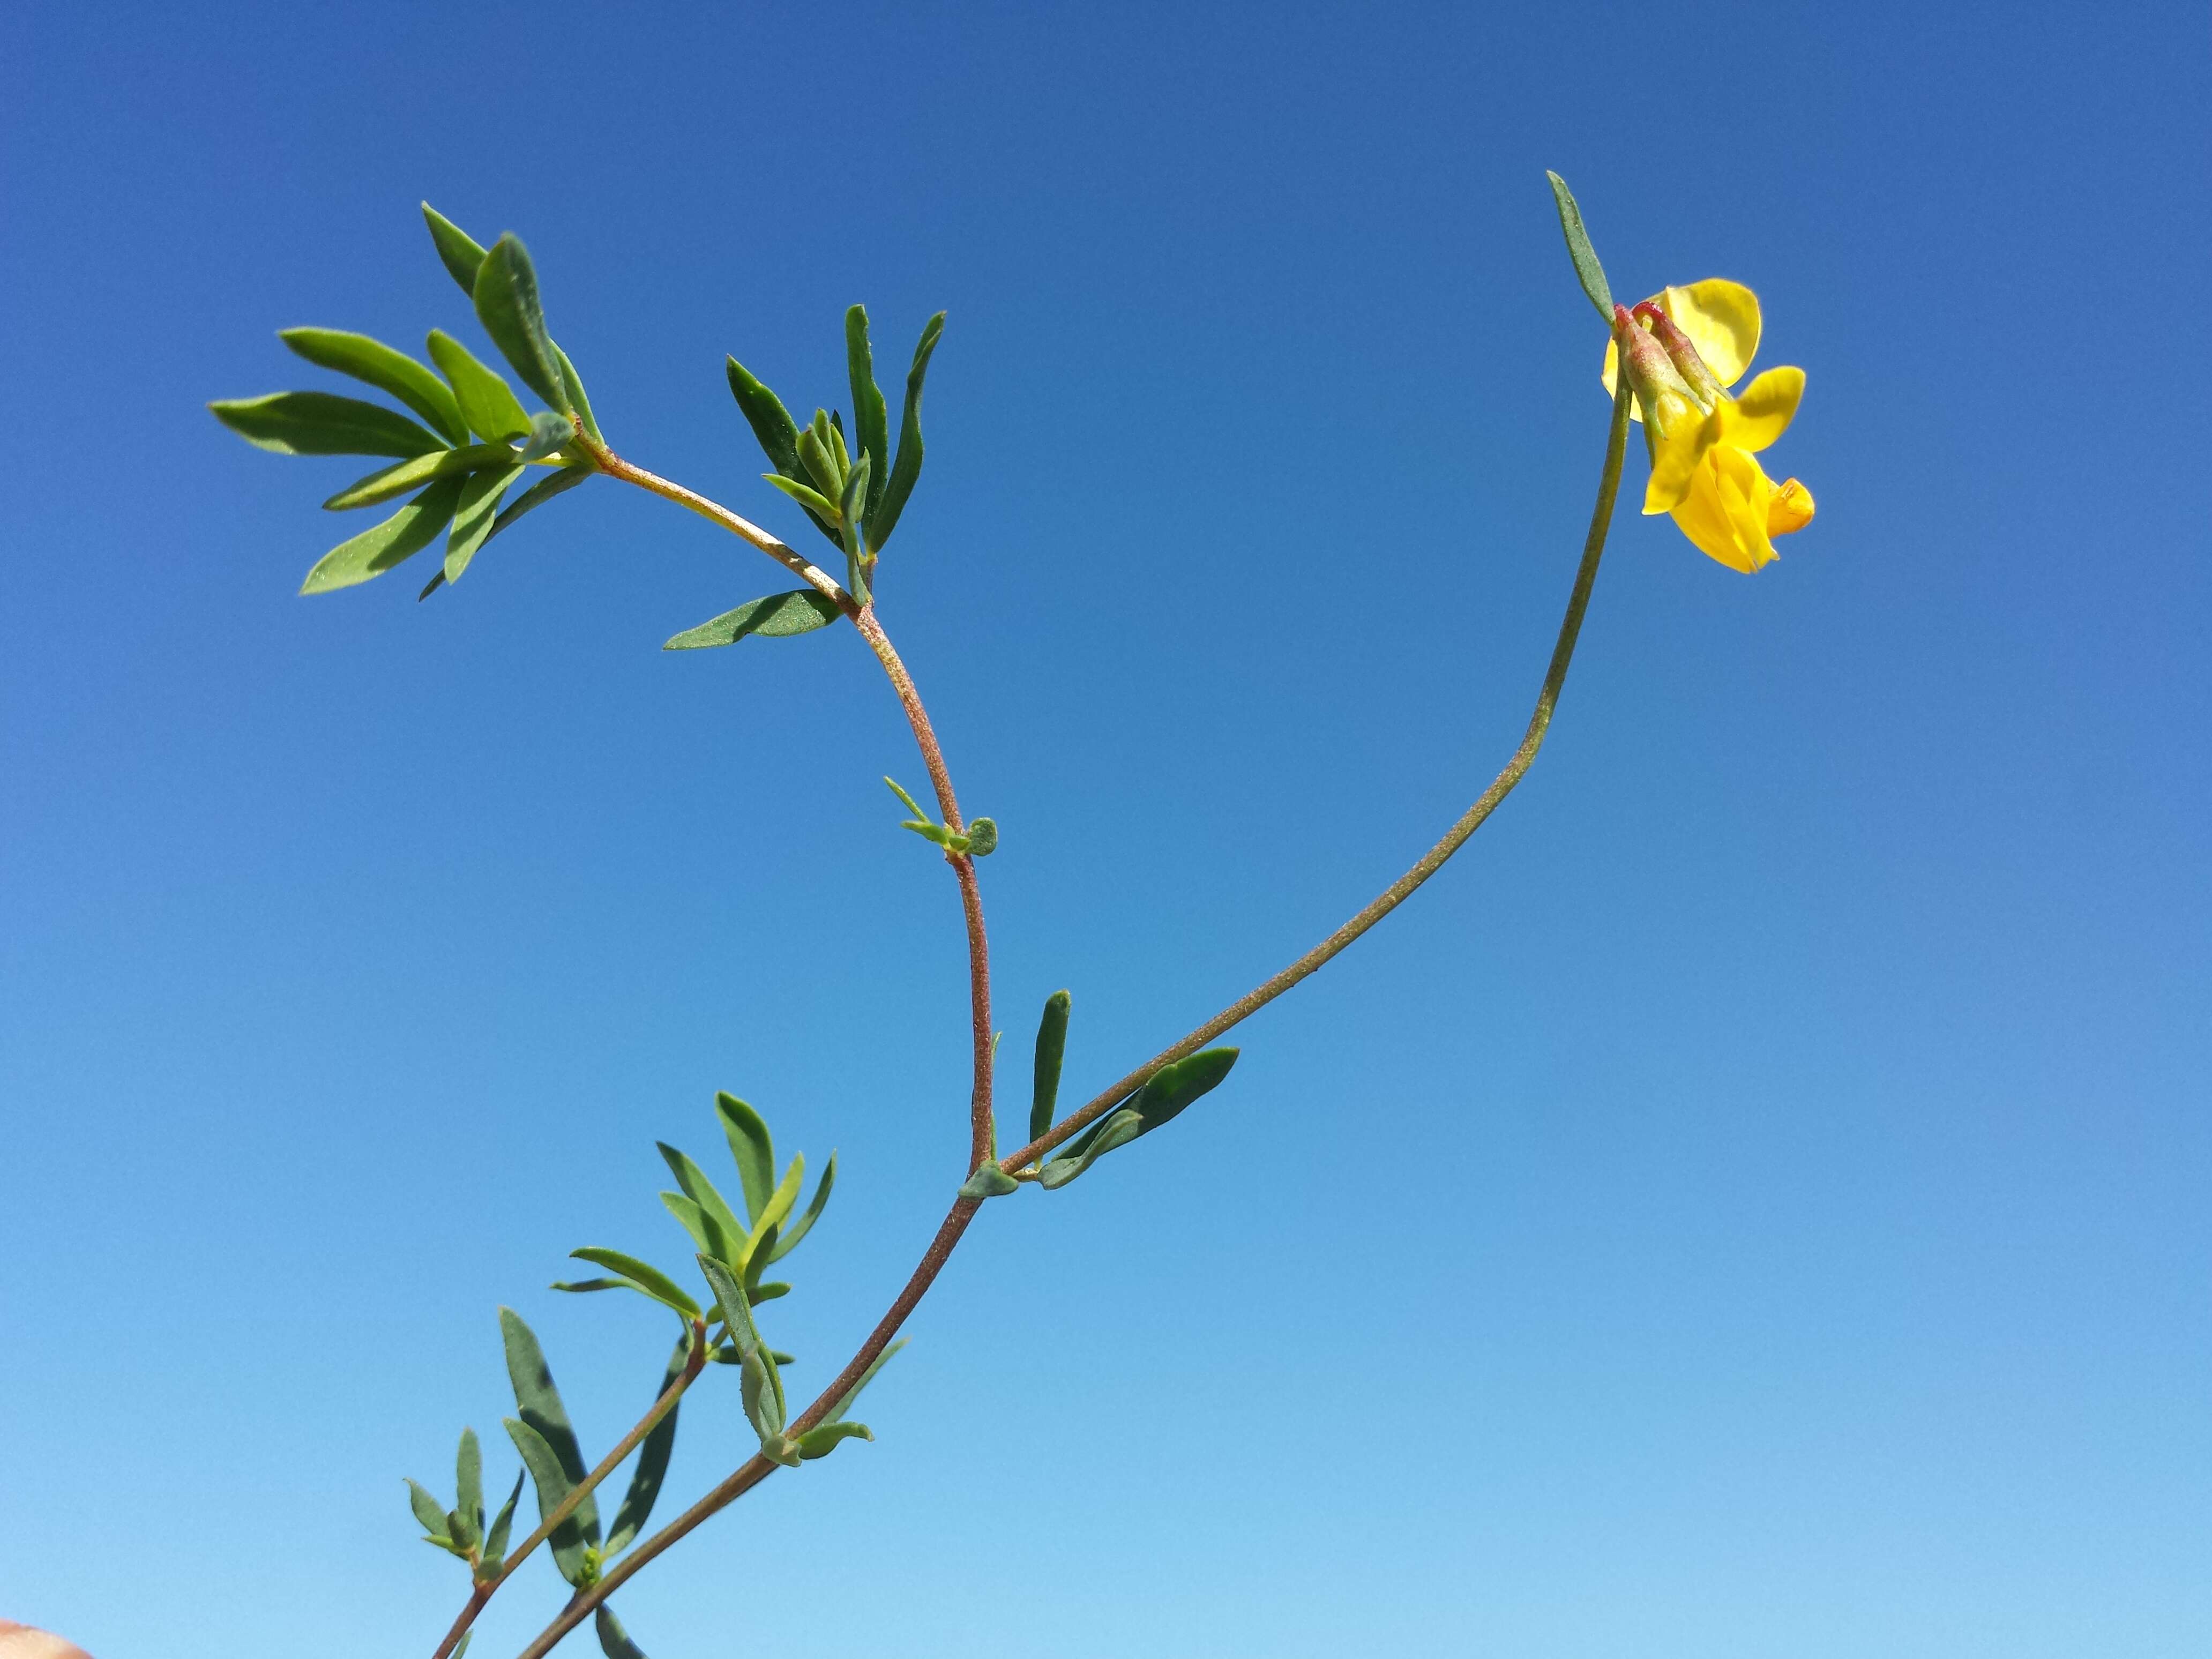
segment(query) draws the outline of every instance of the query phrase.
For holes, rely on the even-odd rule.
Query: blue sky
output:
[[[797,538],[721,383],[732,350],[803,411],[843,398],[839,317],[866,300],[889,378],[930,312],[951,313],[929,386],[930,463],[883,568],[883,613],[930,701],[968,804],[1003,826],[984,879],[1013,1073],[1048,992],[1073,990],[1068,1089],[1080,1098],[1301,951],[1401,870],[1479,790],[1517,739],[1571,575],[1603,438],[1599,332],[1564,259],[1541,170],[1573,182],[1619,293],[1721,273],[1765,296],[1765,362],[1806,368],[1804,411],[1770,461],[1806,479],[1820,515],[1756,579],[1705,561],[1663,520],[1621,520],[1552,744],[1523,789],[1413,907],[1247,1030],[1237,1075],[1202,1107],[1064,1192],[991,1206],[868,1403],[879,1440],[769,1484],[622,1595],[647,1651],[1008,1655],[2175,1655],[2203,1639],[2212,1530],[2212,1178],[2206,409],[2197,363],[2211,64],[2196,8],[1414,9],[1274,7],[353,8],[27,12],[0,68],[0,338],[14,409],[0,575],[0,1613],[64,1629],[103,1659],[427,1651],[464,1587],[412,1534],[399,1477],[446,1483],[459,1425],[497,1434],[501,1302],[538,1327],[589,1445],[609,1443],[647,1400],[667,1340],[651,1309],[544,1291],[586,1243],[683,1260],[653,1141],[713,1150],[712,1091],[733,1089],[842,1180],[769,1330],[822,1382],[901,1281],[960,1176],[964,989],[952,889],[876,781],[921,772],[883,681],[849,630],[669,657],[664,637],[780,583],[768,562],[664,503],[596,483],[536,516],[425,605],[415,568],[349,593],[295,599],[349,463],[274,459],[218,428],[204,401],[316,383],[272,331],[312,322],[394,340],[471,327],[415,215],[424,197],[482,235],[520,232],[617,447]],[[688,1403],[670,1499],[689,1498],[745,1454],[732,1387]],[[517,1649],[559,1598],[536,1563],[487,1617],[478,1654]]]

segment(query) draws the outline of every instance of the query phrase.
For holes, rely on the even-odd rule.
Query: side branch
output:
[[[1209,1020],[1122,1078],[1034,1141],[1004,1158],[1004,1168],[1015,1171],[1041,1158],[1130,1097],[1163,1067],[1197,1051],[1322,968],[1382,920],[1428,879],[1466,842],[1521,781],[1541,748],[1568,672],[1607,540],[1625,454],[1631,394],[1624,375],[1615,398],[1600,487],[1580,565],[1554,649],[1523,739],[1511,758],[1480,797],[1410,869],[1322,942]]]

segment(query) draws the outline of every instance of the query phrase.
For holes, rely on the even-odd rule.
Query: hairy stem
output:
[[[988,942],[974,859],[967,854],[947,851],[945,857],[954,871],[961,892],[969,945],[973,1055],[969,1174],[994,1155],[992,1121],[993,1109],[994,1048]],[[878,620],[872,603],[860,607],[852,620],[879,659],[902,704],[925,763],[946,828],[957,836],[965,831],[949,770],[914,681]]]
[[[1520,781],[1540,749],[1566,677],[1607,539],[1625,455],[1630,394],[1624,375],[1615,398],[1598,495],[1569,604],[1528,727],[1513,757],[1480,798],[1410,870],[1320,945],[1006,1159],[1003,1167],[1017,1169],[1042,1157],[1133,1093],[1161,1067],[1194,1052],[1318,969],[1389,913],[1456,852]],[[758,1455],[750,1459],[675,1519],[632,1550],[598,1583],[578,1594],[517,1659],[540,1659],[628,1579],[708,1519],[775,1473],[779,1466]],[[879,1357],[935,1280],[982,1204],[981,1200],[957,1199],[905,1286],[843,1370],[786,1431],[794,1437],[819,1425]],[[991,1054],[987,952],[971,858],[948,854],[961,880],[969,931],[976,1044],[975,1138],[970,1170],[989,1155]],[[963,829],[940,750],[913,683],[868,606],[855,607],[839,588],[840,602],[878,654],[909,717],[949,829]],[[744,520],[664,480],[646,485],[720,522]],[[739,534],[765,537],[748,525]]]
[[[707,1349],[704,1322],[692,1320],[690,1349],[684,1369],[641,1420],[533,1531],[506,1555],[495,1576],[474,1586],[469,1601],[434,1652],[432,1659],[447,1659],[486,1604],[526,1557],[545,1540],[616,1468],[674,1407],[703,1369]]]
[[[1038,1138],[1002,1160],[1006,1169],[1016,1170],[1040,1158],[1129,1097],[1163,1067],[1197,1051],[1319,969],[1371,928],[1432,876],[1468,841],[1521,781],[1542,746],[1567,674],[1606,543],[1625,454],[1630,397],[1625,375],[1616,393],[1600,487],[1579,568],[1549,665],[1523,739],[1513,756],[1480,797],[1413,866],[1343,925],[1303,956],[1172,1045],[1128,1073]]]

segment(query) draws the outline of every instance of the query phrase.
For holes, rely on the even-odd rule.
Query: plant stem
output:
[[[960,886],[969,945],[973,1054],[970,1174],[993,1155],[993,1087],[994,1062],[988,951],[979,887],[972,855],[949,851],[945,854]],[[947,830],[957,836],[965,832],[949,772],[924,705],[909,674],[876,617],[872,601],[853,615],[854,623],[879,659],[902,704],[923,758]]]
[[[471,1598],[434,1652],[432,1659],[447,1659],[486,1604],[526,1557],[556,1529],[677,1405],[683,1395],[702,1371],[707,1351],[704,1321],[693,1320],[690,1328],[690,1349],[684,1369],[641,1420],[527,1537],[506,1555],[496,1575],[473,1586]]]
[[[1005,1169],[1014,1170],[1042,1158],[1134,1093],[1161,1068],[1200,1049],[1311,975],[1378,923],[1447,862],[1521,781],[1541,748],[1565,679],[1605,545],[1625,454],[1630,398],[1625,375],[1616,393],[1600,487],[1576,580],[1531,719],[1520,746],[1483,794],[1409,870],[1319,945],[1201,1025],[1122,1078],[1040,1137],[1002,1160]]]
[[[1528,727],[1513,757],[1479,799],[1408,872],[1314,949],[1001,1163],[1011,1170],[1040,1158],[1142,1086],[1159,1068],[1192,1053],[1317,970],[1389,913],[1455,853],[1519,782],[1541,748],[1567,674],[1604,549],[1625,458],[1630,392],[1624,375],[1617,390],[1597,499],[1570,600]],[[629,1577],[708,1519],[775,1473],[778,1465],[758,1455],[750,1459],[675,1519],[632,1550],[598,1583],[579,1593],[517,1659],[540,1659]],[[979,1199],[957,1199],[905,1286],[843,1370],[786,1431],[793,1438],[819,1424],[875,1362],[931,1287],[982,1204]],[[989,1157],[991,1066],[988,960],[971,858],[947,853],[961,881],[969,923],[976,1048],[972,1170]],[[883,663],[915,731],[948,827],[959,834],[963,827],[940,750],[913,682],[868,606],[854,607],[839,588],[840,601]],[[745,521],[679,487],[655,479],[661,493],[719,522]],[[629,468],[632,483],[653,477]],[[746,539],[765,535],[746,525]]]

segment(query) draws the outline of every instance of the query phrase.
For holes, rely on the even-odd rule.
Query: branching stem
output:
[[[1565,617],[1524,738],[1502,771],[1468,811],[1407,872],[1310,951],[1003,1161],[1010,1170],[1034,1163],[1133,1093],[1160,1068],[1199,1049],[1312,974],[1375,926],[1447,862],[1521,781],[1542,746],[1567,674],[1606,543],[1624,461],[1631,394],[1624,375],[1615,396],[1597,500]],[[963,831],[950,776],[919,693],[870,605],[858,605],[841,586],[781,542],[706,498],[622,461],[599,445],[586,445],[603,471],[668,498],[731,530],[837,601],[878,655],[908,718],[949,830]],[[517,1659],[539,1659],[643,1566],[775,1471],[778,1465],[756,1455],[625,1556],[597,1583],[579,1593]],[[818,1425],[875,1362],[931,1287],[981,1205],[981,1200],[957,1199],[905,1286],[843,1370],[786,1431],[795,1437]],[[970,1173],[990,1156],[992,1054],[988,951],[972,857],[947,852],[960,884],[969,939],[975,1082],[972,1097]],[[472,1601],[455,1635],[481,1603]]]

